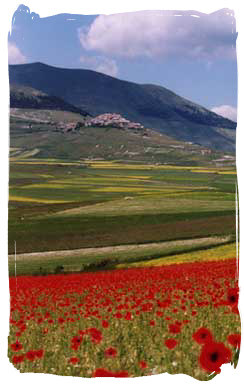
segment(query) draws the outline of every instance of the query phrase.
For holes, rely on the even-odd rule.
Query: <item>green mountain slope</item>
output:
[[[185,165],[203,165],[214,164],[215,160],[225,155],[222,151],[208,150],[198,145],[186,142],[179,141],[157,131],[148,129],[136,131],[112,127],[107,127],[83,126],[84,119],[81,115],[70,112],[62,111],[34,109],[11,109],[10,114],[10,155],[11,159],[26,159],[30,157],[41,158],[52,158],[70,160],[98,159],[103,160],[117,160],[125,162],[154,163]],[[233,156],[224,158],[224,162],[227,166],[234,161]],[[79,127],[78,129],[66,130],[67,126],[76,126],[77,122]]]
[[[67,111],[80,114],[83,116],[87,116],[88,114],[87,112],[79,108],[74,106],[58,97],[54,96],[50,96],[43,92],[30,87],[22,86],[11,85],[10,88],[10,107],[13,108],[41,109],[54,110]]]
[[[236,129],[235,123],[181,97],[163,87],[151,85],[142,85],[117,79],[91,70],[58,68],[39,63],[31,64],[9,65],[9,79],[11,85],[20,85],[34,88],[46,93],[50,96],[56,96],[94,116],[106,112],[118,113],[132,121],[139,122],[147,128],[154,129],[178,140],[191,141],[215,149],[229,151],[235,151],[235,135],[229,133]]]

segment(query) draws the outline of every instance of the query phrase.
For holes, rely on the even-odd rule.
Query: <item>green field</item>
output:
[[[98,250],[88,257],[83,255],[79,258],[69,255],[67,260],[56,255],[56,259],[37,258],[34,264],[29,260],[18,258],[19,273],[37,273],[41,270],[52,272],[65,266],[70,270],[80,270],[91,267],[109,267],[113,264],[149,259],[165,255],[171,255],[209,247],[213,245],[212,240],[201,244],[201,238],[220,238],[220,242],[234,240],[236,228],[235,198],[236,179],[235,170],[230,168],[206,169],[207,168],[137,165],[108,162],[66,162],[56,159],[41,160],[27,159],[10,160],[9,220],[9,254],[14,254],[16,244],[16,252],[19,256],[24,253],[71,250],[126,245],[135,245],[148,244],[150,248],[141,250],[136,248],[125,250],[118,256],[115,249],[100,257]],[[178,247],[175,241],[188,239],[188,244]],[[156,252],[149,244],[158,243],[163,245]],[[171,249],[164,248],[163,243],[171,241]],[[13,274],[13,265],[10,259],[10,273]],[[215,246],[219,243],[214,241]],[[195,242],[199,239],[200,243]]]
[[[230,236],[216,237],[168,241],[156,243],[125,245],[90,248],[86,248],[74,250],[25,253],[15,255],[13,254],[9,256],[9,272],[10,276],[14,276],[15,272],[20,275],[42,274],[43,275],[61,272],[65,273],[102,270],[118,268],[131,267],[162,265],[181,261],[202,260],[202,252],[206,252],[206,259],[211,260],[218,260],[222,258],[231,258],[235,257],[236,246]],[[222,250],[226,250],[224,254]]]

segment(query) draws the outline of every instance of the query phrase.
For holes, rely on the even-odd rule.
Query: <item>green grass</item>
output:
[[[43,252],[31,254],[30,253],[17,255],[13,255],[9,256],[9,272],[10,276],[16,275],[24,275],[47,274],[61,272],[72,272],[115,268],[117,264],[126,263],[122,265],[126,267],[131,265],[135,262],[145,260],[161,260],[162,257],[171,256],[174,260],[174,255],[197,250],[208,249],[212,247],[232,241],[230,236],[224,237],[210,237],[197,239],[179,240],[167,242],[122,246],[95,248],[87,248],[78,250],[64,251]]]
[[[174,169],[158,169],[154,167],[151,169],[127,169],[126,165],[120,165],[120,169],[108,169],[105,165],[102,169],[91,168],[87,165],[82,165],[78,163],[66,163],[55,161],[46,161],[42,164],[30,160],[23,163],[19,162],[14,162],[10,164],[10,196],[24,199],[24,197],[38,199],[62,200],[73,202],[90,200],[101,201],[118,200],[122,198],[130,196],[138,198],[143,197],[147,194],[146,198],[150,200],[150,196],[162,205],[162,211],[169,202],[168,200],[165,205],[163,200],[160,196],[166,199],[189,199],[188,205],[190,206],[193,199],[199,201],[200,209],[202,201],[211,200],[210,210],[223,209],[234,209],[236,175],[213,175],[199,174],[184,170]],[[147,210],[147,202],[141,200],[138,204]],[[126,211],[126,206],[131,203],[125,202],[122,208]],[[186,202],[183,202],[184,207]]]
[[[40,251],[74,249],[88,247],[97,247],[113,245],[155,242],[209,236],[235,234],[235,189],[236,175],[219,173],[193,172],[196,168],[166,166],[162,167],[143,165],[129,165],[120,163],[92,162],[90,165],[56,159],[37,160],[27,159],[22,163],[16,160],[10,163],[9,243],[9,252],[13,254],[15,241],[18,253]]]
[[[14,253],[14,242],[16,242],[18,253],[27,252],[52,250],[73,249],[85,247],[90,247],[137,243],[201,237],[212,235],[225,235],[235,233],[235,212],[231,211],[217,212],[200,212],[169,214],[147,214],[112,216],[94,216],[88,215],[66,217],[50,216],[39,218],[27,218],[23,220],[9,220],[9,252]]]
[[[137,262],[133,262],[124,264],[118,264],[116,268],[129,268],[127,267],[135,268],[154,267],[173,264],[178,264],[194,262],[203,261],[213,261],[224,260],[232,258],[233,259],[237,257],[237,247],[236,242],[232,242],[232,243],[224,245],[210,247],[206,247],[206,249],[189,249],[185,251],[182,248],[182,252],[178,252],[178,254],[170,255],[165,254],[160,257],[151,258],[151,260],[145,260]]]

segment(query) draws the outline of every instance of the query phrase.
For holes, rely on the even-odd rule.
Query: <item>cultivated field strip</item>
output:
[[[31,275],[63,272],[66,273],[119,268],[138,267],[163,265],[181,262],[180,263],[205,260],[219,260],[229,258],[233,258],[236,252],[234,242],[230,243],[230,236],[224,237],[212,237],[196,239],[180,240],[160,243],[138,244],[123,246],[89,248],[72,250],[27,253],[15,255],[9,255],[9,272],[11,276],[15,274],[20,275]]]
[[[26,259],[49,258],[58,257],[56,256],[63,257],[86,256],[95,255],[99,256],[116,254],[127,252],[131,252],[131,253],[142,250],[158,251],[167,250],[180,246],[195,246],[193,245],[203,246],[210,245],[208,246],[224,243],[230,241],[229,235],[224,237],[210,237],[195,239],[191,239],[171,241],[162,242],[145,244],[136,244],[102,247],[86,248],[70,250],[49,251],[45,252],[38,252],[26,253],[18,254],[18,261]],[[8,256],[10,260],[16,257],[12,254]]]

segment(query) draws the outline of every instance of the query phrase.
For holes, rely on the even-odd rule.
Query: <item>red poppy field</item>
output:
[[[200,380],[209,380],[221,371],[222,364],[228,363],[237,364],[240,346],[240,319],[238,309],[238,282],[236,258],[223,261],[200,262],[166,266],[113,271],[32,277],[24,276],[10,279],[11,307],[9,345],[9,359],[20,372],[41,372],[68,376],[95,377],[102,376],[111,377],[131,377],[164,373],[184,373]]]

